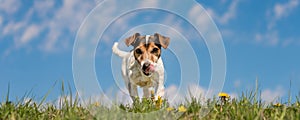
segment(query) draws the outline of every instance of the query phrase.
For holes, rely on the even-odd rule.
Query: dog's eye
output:
[[[141,49],[137,49],[134,51],[138,54],[142,54],[142,53]]]
[[[150,52],[155,53],[158,51],[158,48],[152,48],[154,49]]]

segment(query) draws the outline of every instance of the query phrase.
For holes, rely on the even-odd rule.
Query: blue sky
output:
[[[265,1],[225,0],[217,1],[197,0],[214,20],[222,35],[227,57],[227,69],[225,82],[223,91],[227,92],[234,96],[244,91],[254,89],[257,76],[263,100],[271,101],[277,96],[282,97],[283,102],[287,99],[289,84],[289,80],[292,80],[292,96],[298,95],[300,88],[300,58],[299,54],[300,48],[300,35],[297,29],[300,27],[299,18],[300,9],[298,0]],[[0,99],[2,101],[7,92],[8,83],[10,83],[10,93],[12,99],[23,96],[26,92],[32,89],[32,93],[38,101],[49,90],[56,81],[64,80],[71,83],[73,91],[75,91],[72,70],[72,52],[76,34],[84,19],[101,1],[86,0],[86,1],[73,0],[51,1],[31,1],[1,0],[0,9]],[[129,13],[119,18],[110,25],[100,40],[99,46],[96,51],[95,66],[97,75],[104,91],[109,91],[115,85],[111,71],[111,50],[112,41],[117,41],[130,34],[123,35],[133,27],[137,25],[149,22],[156,22],[171,26],[184,35],[188,32],[193,36],[189,39],[192,46],[196,51],[201,73],[199,88],[200,92],[205,91],[208,87],[210,76],[210,60],[207,48],[201,37],[197,36],[192,27],[185,21],[179,17],[170,13],[157,10],[145,10]],[[166,86],[169,90],[178,89],[179,82],[180,66],[175,54],[171,49],[163,50],[163,57],[166,61],[167,79]],[[60,88],[57,84],[48,99],[53,100],[58,99],[60,92]],[[174,42],[170,46],[176,49]],[[123,46],[122,49],[130,49]],[[153,18],[150,16],[159,16]]]

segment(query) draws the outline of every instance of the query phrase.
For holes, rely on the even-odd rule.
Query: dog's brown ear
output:
[[[163,36],[157,33],[154,34],[155,37],[163,48],[166,49],[168,47],[170,40],[170,38],[168,37]]]
[[[125,39],[125,43],[127,46],[134,45],[132,44],[136,41],[137,37],[141,36],[140,35],[139,33],[135,33],[135,34]]]

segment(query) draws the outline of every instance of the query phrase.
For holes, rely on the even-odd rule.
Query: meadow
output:
[[[55,120],[64,119],[106,119],[110,120],[115,119],[185,119],[197,119],[210,120],[214,119],[231,120],[281,120],[286,119],[291,120],[296,119],[300,119],[300,103],[299,96],[296,96],[296,101],[291,104],[290,100],[286,103],[266,103],[261,100],[257,90],[242,93],[238,98],[231,98],[227,93],[219,93],[215,98],[206,100],[205,102],[199,100],[195,98],[191,98],[175,106],[169,105],[168,101],[161,98],[155,100],[150,98],[148,99],[137,99],[131,104],[116,104],[110,107],[106,107],[99,102],[91,103],[87,105],[82,105],[78,96],[79,95],[72,96],[70,89],[66,92],[63,83],[61,89],[61,98],[55,102],[59,104],[45,102],[47,97],[51,91],[49,91],[38,103],[32,99],[28,98],[28,92],[19,100],[12,103],[9,99],[9,92],[7,93],[5,101],[2,101],[0,107],[0,119],[2,120],[37,119],[51,119]],[[208,114],[201,114],[206,113]]]

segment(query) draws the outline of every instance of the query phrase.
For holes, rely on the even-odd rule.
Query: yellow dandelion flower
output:
[[[163,101],[161,97],[162,96],[158,96],[158,98],[156,102],[156,107],[159,108],[161,107]]]
[[[181,112],[186,112],[187,110],[182,104],[179,108],[178,106],[178,111]]]
[[[100,104],[99,102],[95,102],[94,105],[95,106],[97,107],[101,105]]]
[[[277,103],[272,105],[275,107],[281,107],[283,105],[279,103]]]
[[[219,97],[224,98],[230,98],[230,96],[226,93],[222,92],[218,94]]]
[[[169,107],[165,110],[170,111],[174,110],[174,108],[173,107]]]

